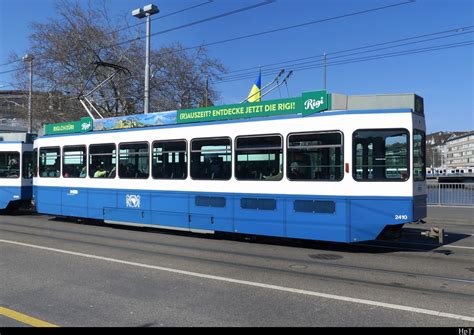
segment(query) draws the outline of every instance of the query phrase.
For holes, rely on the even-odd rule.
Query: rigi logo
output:
[[[140,208],[141,203],[141,199],[140,195],[127,194],[126,197],[126,207],[133,208]]]
[[[324,97],[322,97],[318,100],[319,99],[308,99],[304,102],[304,106],[305,110],[309,110],[310,109],[312,110],[317,109],[324,104]]]
[[[88,123],[82,123],[81,125],[81,129],[82,131],[86,131],[90,130],[91,126],[91,123],[87,122]]]

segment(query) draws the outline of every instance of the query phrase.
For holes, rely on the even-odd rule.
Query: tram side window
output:
[[[425,133],[419,130],[414,130],[413,141],[413,171],[414,181],[424,181],[426,178],[426,146]]]
[[[293,180],[328,181],[338,181],[343,179],[343,164],[342,133],[335,131],[333,132],[324,132],[304,133],[290,134],[288,138],[287,161],[287,175],[288,179]]]
[[[40,177],[44,177],[55,178],[60,177],[60,159],[61,161],[60,148],[58,147],[47,147],[43,148],[40,148],[39,167],[39,171]]]
[[[283,148],[281,135],[268,135],[264,136],[241,136],[236,138],[235,155],[235,175],[238,180],[281,180],[283,176]]]
[[[356,181],[404,181],[409,178],[408,159],[408,131],[404,129],[386,129],[382,130],[358,130],[353,133],[353,176]]]
[[[25,151],[24,153],[23,151],[22,168],[22,174],[23,178],[28,179],[29,179],[33,178],[34,172],[34,155],[32,151]]]
[[[147,179],[149,175],[149,156],[148,143],[144,142],[138,143],[128,143],[119,145],[119,177],[127,179]]]
[[[171,140],[169,141],[157,141],[153,143],[152,156],[152,177],[155,179],[187,179],[187,148],[185,140]]]
[[[20,156],[19,152],[0,152],[0,178],[19,178],[20,174],[20,166],[19,164],[20,160]]]
[[[193,179],[210,180],[229,180],[231,177],[231,138],[205,138],[203,139],[196,139],[191,141],[191,176]]]
[[[63,148],[63,177],[68,178],[85,178],[87,174],[86,155],[86,146],[67,146]]]
[[[116,148],[115,144],[98,144],[94,145],[89,145],[89,178],[115,178],[116,174]]]

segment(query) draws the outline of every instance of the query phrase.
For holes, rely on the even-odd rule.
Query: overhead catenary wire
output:
[[[153,36],[170,32],[189,27],[214,20],[232,15],[239,13],[257,8],[266,5],[268,5],[275,2],[277,0],[261,0],[259,3],[243,7],[216,15],[188,23],[151,34],[149,36]],[[102,47],[100,50],[108,49],[133,42],[146,38],[146,36],[137,36],[137,37],[112,44]],[[21,58],[4,64],[5,65],[10,65],[17,62],[21,62]],[[111,34],[120,30],[125,30],[125,26],[116,31],[107,32]],[[41,54],[36,55],[36,58],[43,56]],[[197,6],[192,7],[196,8]]]
[[[239,8],[235,10],[230,11],[216,15],[206,18],[191,22],[164,30],[153,33],[149,35],[151,37],[167,33],[186,28],[200,24],[218,19],[239,13],[253,9],[262,6],[270,4],[277,0],[264,0],[256,4]],[[126,40],[110,45],[104,47],[103,49],[106,49],[140,40],[145,38],[147,36],[138,36],[133,38]]]
[[[317,20],[294,25],[277,28],[270,30],[255,33],[236,37],[214,42],[202,44],[198,46],[189,47],[180,49],[180,51],[199,48],[234,41],[268,34],[315,24],[363,14],[408,4],[415,2],[415,0],[409,0],[404,2],[377,7],[336,16]],[[217,15],[168,29],[151,34],[150,37],[174,31],[192,26],[235,14],[269,4],[274,2],[277,0],[264,0],[256,4],[244,7]],[[131,43],[145,38],[147,36],[137,36],[137,37],[118,42],[113,44],[102,47],[101,50],[108,49],[125,44]],[[171,53],[177,51],[168,51]]]
[[[352,55],[373,52],[393,48],[414,44],[427,42],[440,39],[454,37],[474,33],[474,29],[469,31],[461,32],[444,36],[431,38],[427,39],[394,45],[385,47],[362,51],[345,55],[334,56],[330,59],[345,57]],[[269,66],[281,64],[286,64],[286,66],[295,66],[305,64],[309,64],[320,61],[324,59],[324,55],[322,53],[321,55],[313,56],[291,60],[270,64],[265,65],[261,66],[267,68],[263,71],[267,71],[275,70],[280,67],[273,68],[269,68]],[[416,37],[410,37],[410,38],[387,42],[369,45],[355,48],[332,52],[327,53],[327,55],[335,55],[352,51],[371,48],[378,46],[399,42],[397,41],[412,40]],[[227,79],[237,78],[253,74],[253,72],[249,72],[245,73],[237,74],[232,74],[224,77]],[[312,58],[320,58],[315,60],[301,63],[290,64],[294,63],[292,62]],[[419,36],[432,36],[441,33],[434,33]],[[458,29],[453,29],[451,31],[460,30]],[[228,73],[232,73],[235,71],[230,71]],[[474,26],[470,26],[469,29],[473,27]]]
[[[159,14],[150,18],[150,21],[160,20],[167,17],[171,16],[200,7],[206,5],[210,4],[214,2],[214,0],[206,0],[208,1],[204,2],[181,9],[164,15]],[[111,34],[126,30],[142,25],[146,24],[146,21],[139,21],[139,23],[138,23],[120,28],[107,32],[107,34]]]
[[[263,35],[314,24],[343,18],[381,10],[408,4],[415,2],[415,0],[409,0],[404,2],[368,9],[361,11],[354,12],[332,17],[303,23],[295,25],[278,28],[270,30],[242,36],[199,46],[179,49],[180,51],[227,42]],[[276,0],[264,0],[256,4],[244,7],[231,11],[199,20],[151,34],[150,36],[154,36],[174,31],[210,21],[224,17],[273,3]],[[101,50],[108,49],[128,43],[139,40],[145,37],[146,36],[141,36],[112,44],[101,48]],[[1,74],[12,73],[23,68],[21,67],[7,71],[1,72],[0,73]],[[9,65],[19,61],[19,60],[6,63],[6,65]],[[41,54],[36,56],[37,58],[41,58]],[[197,5],[192,7],[194,8],[198,7]],[[169,51],[173,53],[177,51]],[[183,11],[188,9],[185,9],[180,11]]]
[[[318,23],[330,21],[352,16],[358,15],[389,8],[402,5],[408,4],[413,2],[416,0],[412,0],[406,2],[368,9],[363,11],[359,11],[342,15],[327,18],[295,25],[288,26],[260,32],[244,35],[213,42],[205,43],[195,46],[181,48],[180,51],[184,51],[194,49],[221,44],[254,37],[263,35],[282,31],[287,30]],[[173,53],[177,51],[169,51],[164,54]],[[130,42],[133,40],[123,41],[125,42]],[[254,68],[249,68],[246,70],[252,69]]]
[[[393,46],[369,50],[367,51],[363,51],[342,55],[331,57],[331,60],[353,56],[361,54],[374,52],[402,46],[411,45],[411,44],[424,42],[433,40],[435,39],[431,39],[422,41],[406,43]],[[248,79],[253,75],[255,75],[251,72],[243,74],[230,76],[224,76],[221,78],[222,80],[243,79]],[[324,61],[324,55],[322,59],[306,62],[290,64],[287,64],[288,67],[295,66],[302,66],[318,64],[320,62]],[[262,74],[271,74],[280,67],[275,67],[273,68],[268,68],[263,71],[262,70]],[[473,31],[468,33],[474,33]],[[440,38],[435,38],[438,39]]]
[[[186,7],[176,11],[167,14],[161,15],[159,15],[153,18],[151,18],[151,21],[175,15],[180,13],[206,5],[214,2],[214,0],[207,0],[206,2],[200,3],[192,6]],[[130,29],[140,25],[146,24],[146,21],[140,21],[139,23],[119,28],[107,32],[104,34],[111,35],[121,31]],[[21,59],[17,59],[4,63],[0,64],[0,67],[10,65],[22,61]],[[36,57],[40,56],[42,55],[36,55]]]
[[[456,48],[461,47],[472,45],[474,44],[474,40],[470,40],[461,42],[434,46],[416,49],[412,49],[401,51],[369,56],[349,59],[333,62],[329,61],[326,66],[331,66],[348,64],[356,62],[360,62],[381,59],[408,55],[439,50]],[[317,68],[321,68],[325,65],[323,62],[312,65],[304,66],[298,68],[294,68],[293,71],[298,71]],[[221,83],[237,81],[246,80],[252,77],[244,77],[246,78],[228,79],[216,80],[215,82]],[[267,75],[271,75],[277,72],[273,71],[266,74]]]
[[[356,59],[357,61],[372,60],[400,56],[423,52],[435,51],[436,50],[446,49],[465,46],[472,45],[471,41],[466,41],[458,43],[443,45],[433,46],[425,48],[417,49],[413,49],[402,51],[395,52],[369,56],[364,57],[341,60],[340,61],[327,63],[328,66],[337,65],[342,65],[348,63],[353,63]],[[318,68],[324,67],[324,62],[322,61],[313,65],[302,66],[298,68],[294,68],[295,71]],[[243,77],[245,78],[229,79],[225,79],[217,80],[220,82],[230,82],[250,79],[252,77]],[[276,71],[270,71],[264,75],[272,75]]]
[[[395,43],[401,42],[432,36],[450,33],[455,32],[461,33],[467,30],[470,30],[474,28],[474,24],[469,26],[457,27],[452,29],[430,33],[412,36],[400,39],[393,40],[374,44],[342,50],[333,52],[327,53],[327,55],[332,55],[352,51],[385,45]],[[287,64],[296,61],[300,61],[315,58],[324,58],[323,54],[318,54],[316,55],[300,58],[261,65],[263,67]],[[232,73],[248,71],[254,69],[254,67],[247,68],[228,71],[227,74]]]

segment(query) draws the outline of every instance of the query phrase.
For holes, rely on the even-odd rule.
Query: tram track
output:
[[[95,237],[108,239],[108,243],[98,243],[88,240],[80,240],[51,235],[51,230],[57,233],[77,233],[62,229],[48,229],[48,235],[6,229],[0,226],[0,230],[10,233],[55,240],[68,243],[85,244],[89,247],[102,247],[149,256],[171,257],[194,263],[200,263],[205,262],[210,265],[217,266],[224,266],[234,268],[243,268],[247,270],[254,271],[304,277],[313,280],[329,281],[380,287],[401,289],[429,294],[444,295],[473,298],[474,294],[456,292],[424,287],[408,286],[404,284],[397,283],[395,279],[391,282],[384,283],[372,280],[359,280],[357,273],[365,273],[370,272],[385,275],[397,276],[404,279],[424,278],[443,283],[448,282],[466,285],[474,285],[474,280],[467,278],[459,278],[404,271],[385,269],[344,264],[337,264],[313,260],[307,261],[277,257],[271,257],[245,253],[227,252],[228,258],[246,257],[263,262],[269,260],[280,263],[275,266],[254,265],[247,262],[226,261],[209,257],[185,255],[141,248],[114,245],[113,241],[119,240],[113,237],[94,234],[81,234],[87,238]],[[331,270],[340,269],[356,271],[352,278],[348,278],[320,273],[320,267]],[[159,244],[159,247],[186,249],[196,255],[196,248],[185,247],[180,245],[167,245]],[[127,239],[128,243],[138,243],[142,245],[157,246],[157,243]],[[215,253],[216,249],[198,248],[197,252]],[[26,225],[27,228],[39,228]],[[291,265],[284,268],[283,265]]]
[[[444,254],[440,248],[459,248],[469,250],[474,250],[474,247],[462,246],[458,246],[449,244],[439,245],[435,243],[421,243],[409,241],[400,241],[378,240],[371,242],[362,242],[355,244],[345,244],[329,243],[322,241],[311,241],[291,239],[281,242],[283,240],[267,239],[260,237],[262,244],[272,244],[290,247],[306,248],[324,250],[338,252],[345,252],[370,253],[375,249],[379,249],[396,250],[401,252],[406,251],[426,252],[438,254]],[[94,226],[103,227],[112,231],[125,231],[144,232],[152,234],[158,234],[170,236],[186,236],[197,237],[201,239],[218,239],[221,237],[214,235],[205,235],[186,232],[135,227],[121,226],[99,223],[74,223],[68,227]],[[50,226],[46,230],[61,233],[78,233],[84,236],[109,239],[130,242],[155,245],[157,241],[149,241],[142,239],[136,239],[132,240],[128,237],[114,236],[97,233],[90,233],[83,231],[74,231]],[[187,249],[193,251],[209,252],[211,251],[222,252],[222,250],[213,250],[196,246],[191,247],[182,245],[159,242],[163,246]],[[21,226],[26,228],[43,230],[42,226],[20,223],[3,223],[15,227]],[[233,253],[233,255],[248,257],[260,257],[260,255],[244,253]],[[456,256],[472,256],[472,253],[462,253],[456,252]],[[225,234],[224,240],[230,235],[230,240],[235,240],[235,234]],[[416,246],[421,246],[426,248],[416,248],[406,247],[411,245]],[[71,221],[52,219],[64,223],[68,223]],[[277,260],[286,260],[281,258],[274,258]],[[243,237],[241,242],[246,243]],[[303,241],[302,245],[297,243]],[[415,254],[417,257],[421,254]],[[320,264],[328,264],[322,262]]]
[[[314,245],[319,242],[318,249],[325,249],[346,252],[365,252],[370,253],[374,249],[379,249],[396,250],[401,252],[406,251],[426,252],[438,254],[442,254],[441,248],[457,248],[469,250],[474,250],[474,247],[464,246],[458,246],[450,244],[422,243],[410,241],[400,241],[378,240],[371,242],[362,242],[354,244],[343,244],[329,243],[322,241],[309,241],[292,239],[288,239],[287,243],[279,241],[275,243],[291,247],[300,247],[307,248],[309,243]],[[65,223],[71,222],[78,227],[82,225],[104,227],[108,229],[117,229],[126,231],[126,230],[151,233],[156,233],[175,236],[197,236],[204,239],[220,239],[214,235],[204,235],[178,231],[136,227],[119,226],[101,223],[90,223],[84,222],[80,223],[66,220],[61,220],[53,219],[53,220]],[[54,231],[60,233],[79,233],[84,236],[104,238],[111,238],[115,240],[130,241],[128,237],[112,236],[104,234],[73,231],[64,229],[48,227],[48,231]],[[5,223],[15,227],[20,226],[33,229],[42,229],[37,225],[32,225],[21,223]],[[180,247],[197,251],[208,251],[207,249],[198,247],[178,246]],[[457,252],[457,256],[472,256],[472,253],[461,253]],[[136,239],[135,242],[140,243],[155,243],[149,241]],[[178,247],[177,245],[169,244],[161,244],[165,246]],[[259,237],[266,244],[265,237]],[[228,236],[236,236],[236,234],[224,234]],[[299,241],[303,241],[303,245],[297,245]],[[418,248],[415,246],[421,246],[427,248]],[[273,240],[269,237],[266,241]],[[248,256],[246,253],[240,256]]]

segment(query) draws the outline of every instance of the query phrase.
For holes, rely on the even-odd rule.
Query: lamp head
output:
[[[31,54],[27,54],[23,56],[22,59],[25,62],[32,62],[34,60],[34,56]]]
[[[145,14],[152,15],[160,12],[157,6],[152,4],[150,4],[145,6],[144,6],[143,10]]]
[[[142,9],[141,8],[137,8],[139,9],[136,9],[132,11],[132,15],[137,18],[142,18],[146,16]]]

